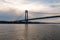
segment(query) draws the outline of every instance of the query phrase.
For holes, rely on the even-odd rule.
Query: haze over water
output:
[[[29,25],[25,24],[27,25],[23,24],[0,24],[0,40],[60,40],[60,24],[27,24]]]

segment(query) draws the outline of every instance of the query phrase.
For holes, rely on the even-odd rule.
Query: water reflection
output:
[[[60,40],[60,24],[28,24],[30,25],[26,24],[0,24],[0,40]]]
[[[25,40],[28,40],[28,24],[25,24],[25,31],[24,36],[25,34]]]
[[[11,27],[15,25],[0,25],[0,40],[16,40],[16,32],[15,27]]]

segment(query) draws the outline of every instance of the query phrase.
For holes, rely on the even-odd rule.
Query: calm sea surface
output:
[[[0,24],[0,40],[60,40],[60,24],[27,24],[29,25],[25,24]]]

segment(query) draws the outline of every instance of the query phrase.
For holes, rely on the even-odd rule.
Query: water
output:
[[[0,24],[0,40],[60,40],[60,24],[27,24],[29,25],[25,24],[27,25],[23,24]]]

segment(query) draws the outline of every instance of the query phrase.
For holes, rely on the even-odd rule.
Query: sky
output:
[[[60,15],[60,0],[0,0],[0,20],[6,20],[10,21],[8,20],[12,21],[11,20],[24,19],[24,11],[27,10],[29,11],[29,18],[40,17],[41,17],[45,16],[43,17],[47,16],[51,16],[52,14],[52,16],[56,15]],[[53,22],[54,21],[58,20],[60,19],[59,18],[55,20],[53,19]],[[49,19],[48,22],[51,21],[52,21],[52,20]],[[44,21],[46,20],[41,20]],[[60,22],[60,21],[57,21],[59,22]],[[47,14],[46,15],[46,13],[47,13]]]

